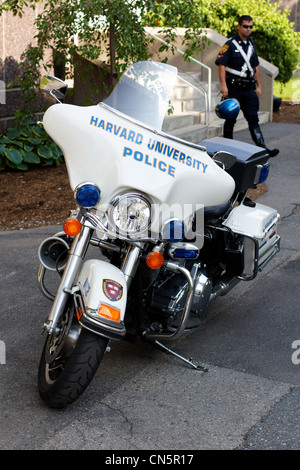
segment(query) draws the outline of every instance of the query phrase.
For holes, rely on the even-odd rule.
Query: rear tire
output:
[[[108,343],[108,339],[95,334],[81,327],[73,315],[73,301],[72,306],[67,308],[63,319],[60,323],[60,328],[59,333],[47,336],[40,362],[38,376],[38,385],[40,396],[47,405],[52,408],[63,408],[75,401],[84,391],[90,383],[96,372],[105,352]]]

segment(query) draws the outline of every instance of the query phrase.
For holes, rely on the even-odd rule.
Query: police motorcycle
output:
[[[162,124],[170,103],[171,91],[177,76],[177,68],[167,64],[147,61],[135,63],[128,68],[109,97],[97,105],[83,107],[61,103],[68,89],[65,83],[49,75],[42,77],[41,88],[59,101],[49,107],[43,118],[44,128],[62,150],[77,208],[64,223],[63,230],[44,240],[39,247],[40,266],[37,281],[42,292],[53,304],[43,327],[46,336],[38,373],[39,394],[47,405],[54,408],[63,408],[77,399],[90,383],[110,343],[141,338],[184,361],[197,370],[208,371],[205,367],[172,351],[165,344],[187,332],[197,331],[205,317],[205,311],[214,299],[227,293],[240,281],[252,281],[279,250],[280,238],[277,232],[278,214],[276,210],[250,200],[247,196],[247,191],[266,179],[269,171],[268,155],[264,149],[244,143],[216,137],[194,144],[162,131]],[[54,295],[46,279],[51,273],[58,279],[59,285]]]

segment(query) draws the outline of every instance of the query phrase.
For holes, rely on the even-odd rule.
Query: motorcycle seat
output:
[[[206,221],[214,219],[217,219],[223,216],[229,210],[230,206],[230,201],[226,202],[226,203],[216,206],[205,207],[204,210],[204,220]]]

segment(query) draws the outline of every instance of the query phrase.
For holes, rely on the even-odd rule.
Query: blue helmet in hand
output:
[[[240,110],[240,105],[237,99],[232,98],[228,98],[224,100],[222,100],[217,106],[216,104],[215,111],[217,116],[222,119],[227,119],[236,118]]]

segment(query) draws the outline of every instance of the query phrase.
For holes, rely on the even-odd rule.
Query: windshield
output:
[[[129,67],[122,76],[113,92],[103,103],[123,113],[156,129],[161,131],[163,121],[168,109],[172,90],[177,78],[177,68],[173,66],[166,64],[148,61],[138,62]]]

